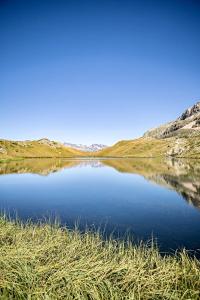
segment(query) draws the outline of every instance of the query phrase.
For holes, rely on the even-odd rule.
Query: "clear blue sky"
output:
[[[193,104],[200,99],[200,1],[186,0],[149,1],[141,0],[135,1],[117,0],[113,1],[59,0],[52,1],[34,0],[0,0],[0,137],[19,140],[46,137],[57,140],[81,143],[89,143],[96,142],[110,144],[122,139],[131,139],[141,135],[148,129],[175,118],[187,107]]]

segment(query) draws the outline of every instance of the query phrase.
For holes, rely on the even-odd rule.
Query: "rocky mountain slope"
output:
[[[66,143],[65,145],[57,142],[46,139],[42,139],[35,141],[16,141],[0,140],[0,159],[11,158],[40,157],[88,157],[168,157],[179,157],[200,158],[200,102],[196,102],[198,103],[185,111],[179,118],[174,121],[158,127],[145,133],[144,136],[138,139],[125,141],[120,141],[111,147],[107,147],[104,145],[94,144],[90,146],[78,145]]]
[[[200,102],[196,102],[198,103],[188,109],[176,120],[160,126],[145,133],[143,137],[138,139],[118,142],[114,146],[106,148],[98,153],[99,156],[116,157],[153,157],[164,156],[183,157],[200,158]]]
[[[183,112],[181,116],[174,121],[170,122],[159,127],[148,131],[144,134],[144,137],[148,137],[159,138],[159,139],[177,136],[183,137],[194,136],[200,135],[200,102],[197,102],[195,105],[187,109]]]
[[[107,147],[106,145],[100,144],[94,144],[88,145],[78,144],[68,143],[64,143],[65,146],[73,148],[81,151],[90,152],[94,152],[99,151]]]

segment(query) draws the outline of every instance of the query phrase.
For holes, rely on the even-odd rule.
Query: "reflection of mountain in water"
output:
[[[83,159],[81,160],[79,160],[79,162],[78,166],[81,167],[86,167],[88,166],[94,168],[99,168],[104,166],[100,160],[93,159],[89,160]]]
[[[178,193],[182,195],[182,197],[188,201],[188,203],[192,204],[195,206],[200,208],[200,180],[198,181],[193,181],[189,178],[180,178],[175,176],[165,174],[161,175],[153,175],[146,178],[158,184],[172,189],[177,191]]]
[[[113,167],[121,172],[125,172],[130,173],[139,174],[143,176],[150,181],[160,185],[174,190],[180,194],[185,199],[191,204],[196,207],[200,208],[200,160],[175,160],[167,159],[164,161],[152,159],[120,159],[116,160],[106,160],[105,164]]]
[[[66,168],[83,167],[84,167],[88,166],[96,168],[104,166],[103,165],[100,160],[78,159],[56,159],[52,158],[38,159],[32,158],[34,159],[26,159],[0,163],[0,175],[10,174],[15,173],[21,174],[25,173],[29,173],[41,175],[48,175],[52,173],[54,173]]]
[[[166,159],[165,161],[156,159],[135,159],[127,159],[102,159],[101,160],[95,159],[28,159],[20,161],[15,161],[0,163],[0,175],[15,173],[21,174],[22,173],[31,173],[45,175],[59,171],[66,168],[83,167],[89,166],[96,168],[106,166],[112,167],[113,168],[120,172],[138,174],[145,177],[148,180],[160,185],[174,190],[190,203],[199,208],[200,208],[200,160],[183,160],[185,159],[174,160]]]
[[[12,161],[5,163],[0,163],[0,175],[16,173],[21,174],[26,173],[30,173],[42,175],[48,175],[51,173],[53,173],[65,168],[71,168],[76,166],[79,165],[79,161],[73,160],[65,160],[57,159],[51,158],[53,159],[28,159],[17,161]]]

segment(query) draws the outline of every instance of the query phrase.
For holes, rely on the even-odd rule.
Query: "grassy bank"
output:
[[[15,157],[17,158],[12,157],[14,158],[6,158],[0,159],[0,163],[5,163],[15,161],[21,161],[25,159],[21,157]]]
[[[100,299],[104,300],[110,299],[200,299],[200,262],[194,258],[189,258],[186,252],[171,256],[161,256],[155,247],[151,246],[150,248],[145,245],[136,246],[130,244],[125,246],[124,243],[111,240],[106,242],[97,234],[88,233],[80,234],[77,230],[71,231],[62,229],[55,225],[51,226],[47,224],[43,225],[24,224],[9,221],[4,218],[0,218],[0,299]]]

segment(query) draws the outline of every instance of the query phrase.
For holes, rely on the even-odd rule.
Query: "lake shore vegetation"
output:
[[[0,299],[100,299],[104,300],[109,299],[195,299],[200,299],[200,261],[196,258],[189,255],[186,250],[171,254],[161,254],[153,242],[147,244],[143,243],[137,244],[115,240],[111,238],[107,240],[103,239],[100,233],[88,231],[81,233],[76,227],[73,231],[62,227],[58,224],[48,222],[35,224],[31,222],[23,223],[17,220],[10,220],[2,215],[0,220]]]

